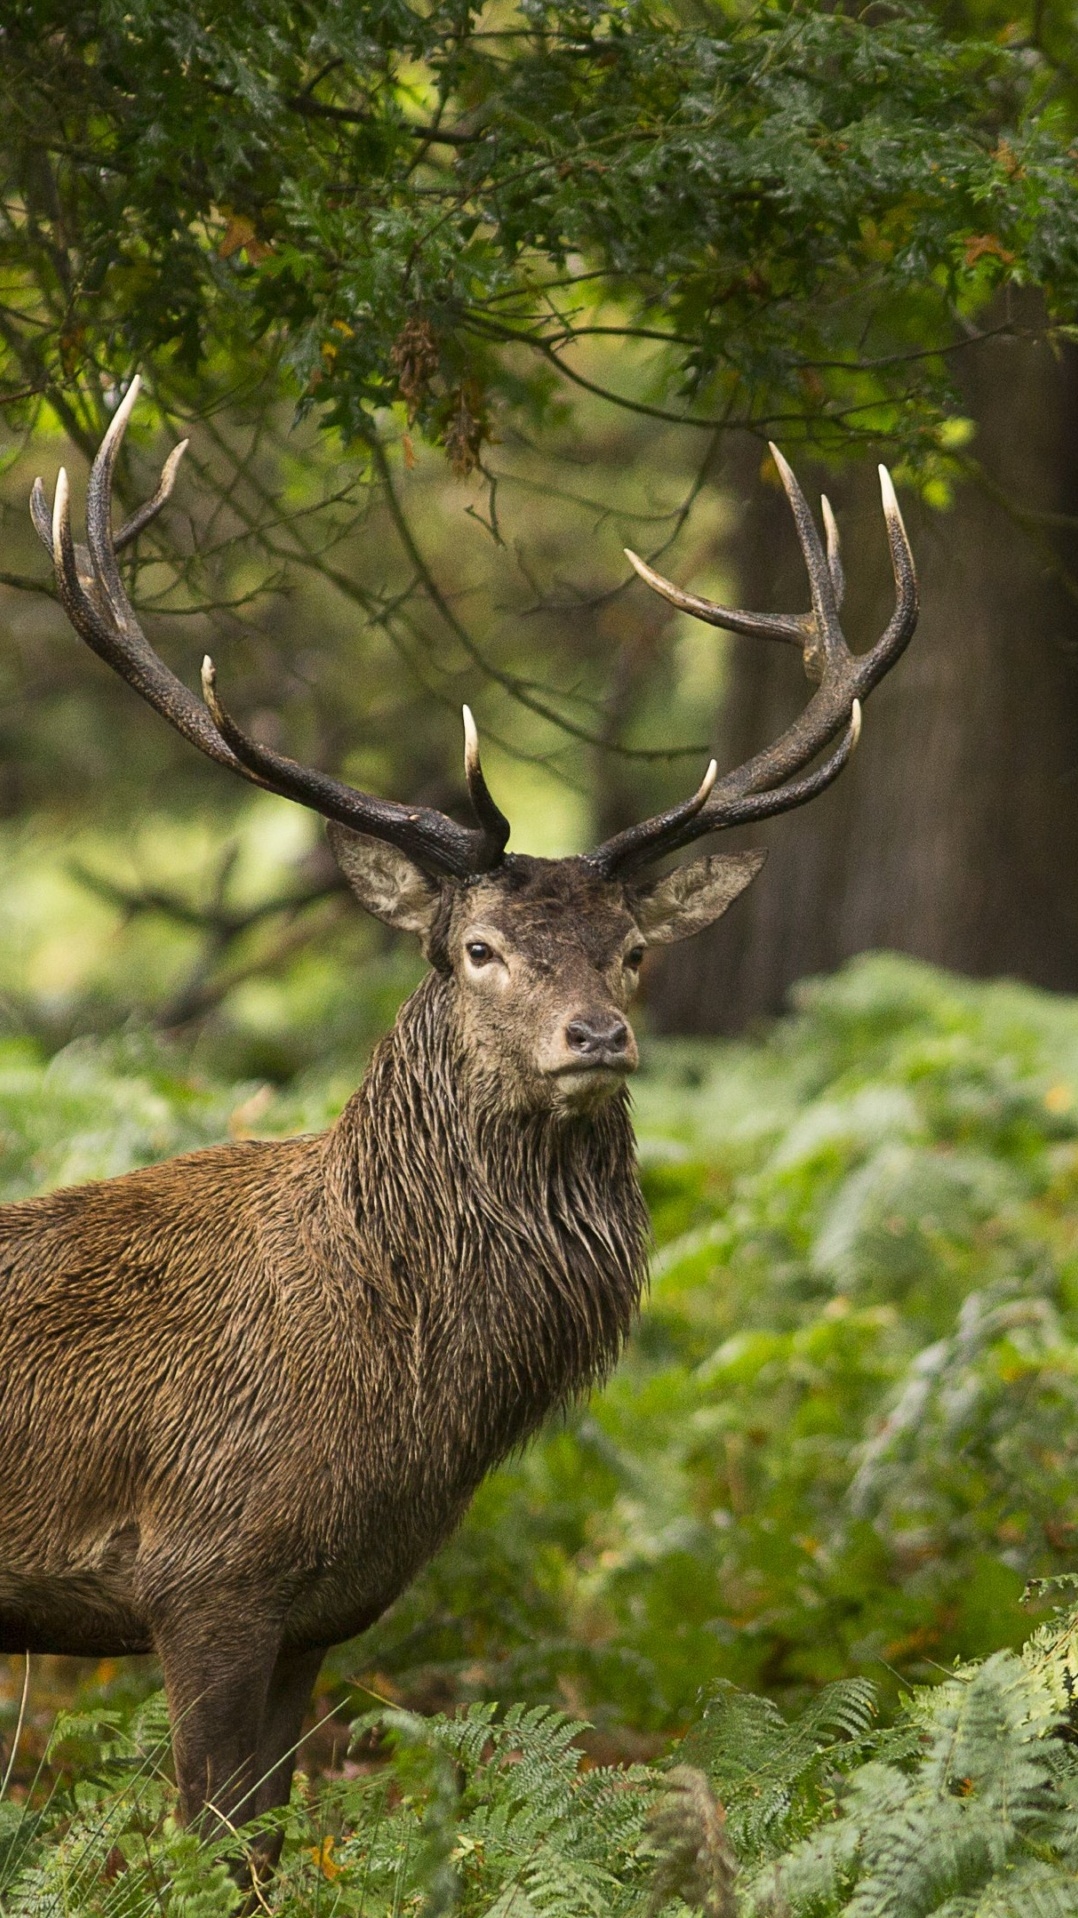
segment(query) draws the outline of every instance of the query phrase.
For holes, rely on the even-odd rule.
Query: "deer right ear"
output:
[[[426,953],[441,901],[441,889],[437,881],[423,872],[407,855],[385,841],[355,831],[334,820],[327,821],[327,836],[334,856],[360,904],[392,928],[417,935]]]
[[[634,918],[648,945],[668,944],[690,936],[715,923],[758,873],[767,857],[764,850],[708,855],[673,869],[661,877],[633,891],[630,903]]]

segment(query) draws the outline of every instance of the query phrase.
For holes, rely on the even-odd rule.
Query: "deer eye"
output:
[[[628,969],[638,970],[642,962],[646,948],[641,944],[632,948],[625,956],[624,964]]]
[[[465,949],[468,957],[474,966],[484,966],[492,961],[495,957],[493,949],[485,942],[477,940],[468,943]]]

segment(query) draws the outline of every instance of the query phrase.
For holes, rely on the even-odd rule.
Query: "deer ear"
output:
[[[766,859],[766,850],[709,855],[678,867],[647,886],[631,892],[629,904],[637,924],[649,945],[669,944],[700,932],[718,919],[759,872]]]
[[[335,821],[328,821],[327,834],[332,852],[361,906],[393,928],[417,935],[426,950],[441,901],[441,889],[437,881],[426,874],[406,855],[385,841],[359,833]]]

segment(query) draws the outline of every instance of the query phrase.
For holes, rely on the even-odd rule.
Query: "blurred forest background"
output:
[[[68,466],[78,509],[91,456],[132,373],[145,381],[116,485],[127,509],[147,495],[171,446],[191,439],[171,505],[130,550],[129,586],[152,641],[192,685],[209,649],[227,701],[259,737],[377,793],[461,809],[461,701],[477,711],[489,780],[526,851],[575,851],[692,789],[710,752],[732,765],[777,734],[807,695],[794,655],[692,623],[634,581],[625,544],[695,593],[777,611],[805,603],[800,558],[766,441],[777,439],[814,496],[826,484],[844,534],[850,643],[867,645],[887,618],[891,589],[874,461],[891,464],[918,560],[924,613],[911,651],[871,700],[855,761],[824,798],[749,835],[772,858],[730,918],[646,973],[639,1131],[658,1244],[652,1304],[611,1390],[490,1481],[460,1536],[369,1640],[330,1663],[324,1697],[335,1704],[346,1675],[423,1711],[484,1697],[560,1703],[594,1720],[593,1756],[651,1756],[725,1682],[796,1705],[839,1677],[872,1678],[888,1711],[902,1685],[1022,1640],[1024,1583],[1076,1569],[1078,1421],[1078,630],[1078,24],[1070,0],[852,7],[726,0],[259,1],[7,2],[0,25],[0,1197],[110,1173],[213,1139],[323,1125],[337,1112],[421,963],[349,904],[312,816],[243,787],[190,750],[73,637],[26,512],[32,478]],[[41,1660],[19,1763],[35,1763],[73,1668]],[[81,1672],[82,1696],[115,1707],[147,1681],[113,1666]],[[339,1767],[342,1735],[330,1729],[316,1762]]]

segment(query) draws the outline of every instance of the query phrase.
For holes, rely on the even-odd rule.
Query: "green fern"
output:
[[[1014,1654],[1004,1651],[932,1688],[919,1688],[909,1702],[906,1729],[917,1734],[904,1764],[873,1757],[853,1768],[842,1783],[829,1815],[787,1852],[746,1878],[743,1918],[768,1918],[780,1911],[861,1918],[955,1918],[1078,1912],[1078,1760],[1070,1743],[1057,1736],[1064,1723],[1042,1674]]]
[[[345,1900],[361,1885],[365,1911],[389,1913],[422,1899],[430,1918],[455,1906],[463,1913],[499,1911],[519,1918],[600,1918],[626,1908],[629,1890],[644,1883],[647,1867],[636,1855],[658,1777],[647,1767],[582,1769],[579,1743],[583,1725],[551,1709],[514,1707],[501,1719],[485,1704],[454,1718],[424,1719],[394,1710],[358,1720],[356,1734],[379,1733],[391,1746],[396,1797],[392,1803],[384,1778],[337,1793],[337,1813],[344,1834],[334,1853],[341,1912],[354,1909]]]
[[[356,1737],[379,1743],[380,1764],[313,1789],[300,1777],[290,1808],[261,1822],[284,1832],[284,1863],[267,1901],[279,1918],[674,1918],[696,1911],[706,1918],[1078,1918],[1078,1759],[1073,1699],[1078,1610],[1067,1610],[1033,1633],[1022,1655],[1004,1651],[912,1693],[896,1726],[875,1729],[872,1689],[860,1680],[833,1684],[790,1722],[770,1702],[722,1687],[707,1700],[696,1727],[664,1763],[624,1768],[590,1767],[582,1755],[582,1723],[547,1708],[477,1706],[450,1718],[388,1709],[357,1720]],[[72,1764],[42,1803],[0,1807],[0,1910],[5,1918],[232,1918],[242,1900],[226,1861],[174,1822],[172,1789],[162,1771],[163,1705],[156,1699],[128,1718],[117,1712],[68,1716],[57,1725],[51,1758]]]
[[[829,1684],[791,1725],[772,1702],[720,1683],[706,1702],[700,1720],[681,1743],[680,1759],[707,1772],[724,1803],[732,1845],[741,1855],[771,1854],[812,1822],[827,1799],[829,1777],[838,1750],[845,1760],[865,1745],[875,1713],[875,1691],[867,1681],[856,1679]]]
[[[738,1902],[736,1894],[737,1860],[728,1839],[725,1814],[702,1772],[685,1765],[675,1767],[668,1776],[668,1794],[649,1815],[649,1834],[658,1854],[649,1903],[649,1918],[653,1918],[675,1897],[707,1918],[737,1918]]]

